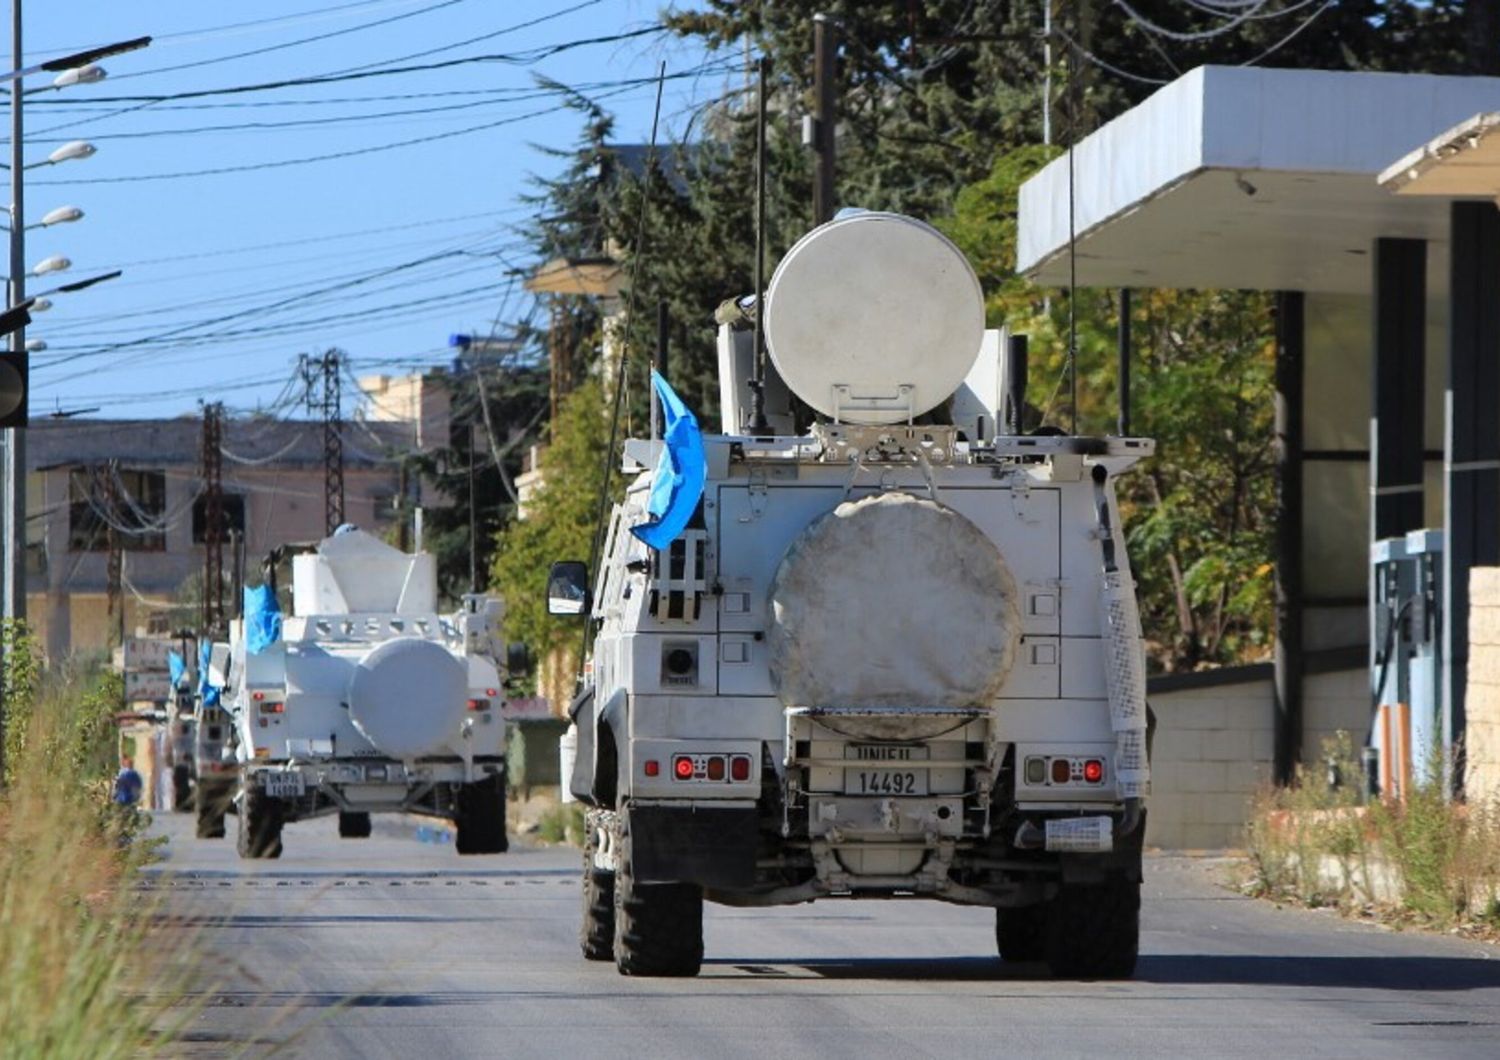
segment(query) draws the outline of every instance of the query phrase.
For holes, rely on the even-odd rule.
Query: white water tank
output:
[[[826,416],[852,424],[892,424],[918,416],[940,405],[961,386],[978,354],[984,332],[985,308],[979,281],[962,252],[937,230],[915,219],[892,213],[862,212],[818,226],[799,240],[779,263],[767,291],[765,330],[768,351],[778,374],[803,401]]]

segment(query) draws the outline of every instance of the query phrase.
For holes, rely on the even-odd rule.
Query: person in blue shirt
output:
[[[121,768],[114,781],[113,802],[124,807],[134,806],[140,799],[144,787],[142,777],[133,767],[133,760],[129,757],[123,757],[121,764]]]

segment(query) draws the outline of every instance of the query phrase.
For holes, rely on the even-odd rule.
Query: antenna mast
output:
[[[224,593],[224,556],[225,532],[222,474],[222,439],[223,405],[220,401],[203,405],[202,453],[201,457],[204,488],[204,514],[203,531],[205,554],[202,608],[202,632],[209,637],[222,628],[225,618]]]

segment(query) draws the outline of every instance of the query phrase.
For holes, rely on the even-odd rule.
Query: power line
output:
[[[533,27],[597,5],[603,0],[584,0],[571,6],[484,34],[435,48],[409,54],[383,61],[345,69],[334,73],[351,73],[377,68],[395,63],[403,63],[497,38],[527,28]]]
[[[388,143],[299,158],[177,172],[138,174],[115,177],[37,180],[31,183],[42,186],[89,185],[131,183],[210,176],[284,168],[356,157],[455,138],[514,124],[569,109],[569,103],[563,102],[549,107],[461,129]],[[613,98],[631,90],[624,88],[598,95],[596,99]]]
[[[375,122],[395,118],[423,116],[471,110],[530,99],[548,98],[554,94],[545,90],[536,90],[525,96],[484,99],[424,107],[268,122],[251,121],[200,126],[89,134],[90,142],[132,140],[226,132],[274,132],[302,128],[307,129]],[[65,142],[69,138],[32,136],[27,138],[30,143],[44,144]]]
[[[274,335],[353,320],[364,319],[374,314],[398,314],[413,307],[437,304],[447,299],[494,291],[498,285],[497,280],[453,292],[449,295],[427,296],[398,303],[384,304],[372,310],[357,310],[244,329],[234,329],[189,336],[178,340],[151,344],[154,349],[179,348],[209,344],[219,345],[225,341],[250,336]],[[58,346],[58,352],[68,353],[76,348],[69,346]],[[86,345],[80,349],[92,349]]]
[[[197,68],[271,53],[339,37],[416,17],[465,2],[467,0],[441,0],[421,8],[357,25],[233,54],[117,75],[114,81]]]
[[[1269,57],[1289,43],[1311,25],[1318,18],[1336,5],[1336,0],[1326,0],[1326,2],[1306,19],[1279,41],[1256,56],[1240,65],[1252,66],[1257,64]]]
[[[446,288],[424,292],[413,300],[415,292],[474,273],[494,269],[494,262],[483,260],[490,255],[472,255],[456,252],[434,255],[435,260],[394,277],[375,275],[383,270],[361,270],[346,276],[351,280],[369,279],[365,283],[345,289],[312,294],[305,283],[268,289],[266,293],[285,291],[307,294],[307,298],[272,308],[268,302],[252,306],[243,314],[264,317],[255,327],[229,331],[208,332],[216,318],[192,318],[166,328],[163,323],[135,324],[129,329],[138,333],[133,335],[120,328],[83,327],[51,333],[75,341],[55,344],[46,352],[34,355],[33,363],[44,365],[62,360],[61,354],[97,347],[102,336],[112,340],[104,346],[161,346],[185,341],[262,333],[289,325],[321,321],[322,316],[273,320],[268,319],[293,310],[314,309],[319,313],[379,297],[392,292],[405,296],[402,301],[410,306],[437,305],[466,293],[465,289]],[[455,257],[465,259],[465,264],[435,273],[432,268]],[[392,303],[381,302],[367,311],[384,313]],[[237,296],[232,303],[243,306],[249,299]]]
[[[114,103],[161,102],[186,99],[198,99],[344,82],[447,69],[479,63],[493,63],[513,65],[531,65],[543,58],[581,47],[621,41],[664,31],[660,25],[609,35],[566,42],[518,53],[492,53],[451,59],[430,63],[338,74],[312,75],[209,89],[201,89],[170,93],[90,97],[88,103]],[[52,105],[67,105],[60,98]]]
[[[153,47],[172,46],[262,30],[283,23],[299,23],[315,21],[324,16],[358,8],[377,6],[387,7],[415,3],[419,0],[357,0],[312,11],[251,20],[198,30],[153,35]],[[27,54],[65,54],[82,49],[88,45],[72,46],[52,46],[45,49],[31,51]]]
[[[1079,56],[1109,73],[1122,78],[1139,83],[1156,86],[1164,85],[1168,83],[1165,79],[1136,74],[1113,65],[1084,47],[1069,34],[1055,24],[1052,31],[1058,34]]]
[[[113,177],[49,180],[37,180],[34,184],[55,186],[113,184],[191,178],[276,169],[355,157],[450,139],[513,124],[566,109],[566,103],[457,130],[383,144],[299,158],[177,172],[137,174]]]
[[[410,222],[397,225],[389,225],[300,237],[295,239],[222,248],[192,253],[117,262],[100,268],[136,269],[159,264],[170,264],[207,258],[218,258],[312,244],[319,244],[374,235],[380,235],[420,228],[426,229],[449,224],[528,211],[530,207],[522,205],[498,210],[489,210]],[[282,268],[287,262],[283,259],[269,263],[270,267]],[[319,255],[305,260],[319,260],[327,255]],[[196,277],[206,274],[196,270],[192,275]],[[110,319],[119,319],[117,315],[110,314]],[[153,285],[160,280],[152,280]]]
[[[422,257],[317,290],[295,295],[263,307],[256,307],[224,315],[208,320],[171,329],[154,337],[160,339],[199,328],[223,323],[257,313],[281,308],[318,295],[352,288],[385,276],[398,274],[448,255],[437,254]],[[82,358],[139,346],[152,341],[152,337],[111,344],[91,350],[72,354],[51,362],[50,367]]]

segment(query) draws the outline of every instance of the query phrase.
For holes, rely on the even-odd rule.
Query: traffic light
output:
[[[28,416],[28,381],[29,355],[24,351],[12,352],[8,351],[0,352],[0,428],[26,427]],[[30,322],[29,301],[0,313],[0,339],[26,326]]]

